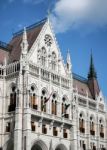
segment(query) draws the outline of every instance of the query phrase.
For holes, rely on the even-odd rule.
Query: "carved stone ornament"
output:
[[[50,47],[52,44],[52,37],[50,35],[46,34],[44,40],[46,45]]]

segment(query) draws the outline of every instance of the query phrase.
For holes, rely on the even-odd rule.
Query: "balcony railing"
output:
[[[47,69],[41,68],[39,67],[41,66],[35,66],[37,65],[30,62],[29,67],[31,74],[32,74],[38,77],[39,77],[40,75],[41,79],[48,81],[51,80],[53,84],[60,85],[63,87],[68,89],[69,87],[70,89],[70,80],[65,77],[57,75],[57,74],[50,71],[45,70]]]

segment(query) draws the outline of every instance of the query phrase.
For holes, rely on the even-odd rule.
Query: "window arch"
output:
[[[12,85],[10,95],[10,104],[8,108],[9,113],[11,111],[15,111],[16,105],[16,86],[14,85]]]
[[[79,128],[81,133],[85,133],[85,120],[83,114],[84,113],[80,113],[79,118]]]
[[[37,98],[36,90],[34,86],[35,85],[32,85],[30,91],[30,100],[31,108],[38,110],[36,109],[38,109]]]
[[[46,111],[46,107],[47,97],[47,93],[46,89],[43,89],[41,93],[41,111],[47,112]]]
[[[56,56],[55,52],[52,52],[52,56],[51,61],[52,70],[56,70]]]
[[[42,47],[42,48],[38,50],[38,58],[37,58],[39,63],[41,64],[39,65],[46,66],[47,57],[47,53],[45,47]]]
[[[42,66],[46,66],[46,51],[45,47],[42,47],[41,52],[41,62]]]
[[[62,109],[62,113],[63,117],[68,118],[69,118],[69,114],[67,113],[68,105],[70,104],[67,104],[67,97],[65,96],[63,96],[62,101],[62,107],[61,105]]]
[[[53,93],[52,98],[51,104],[52,106],[51,105],[52,109],[52,114],[57,115],[57,97],[56,93]]]
[[[99,122],[99,127],[100,137],[103,138],[104,138],[104,123],[102,119],[100,119]]]
[[[90,134],[94,136],[95,134],[95,124],[93,116],[91,116],[90,119]]]

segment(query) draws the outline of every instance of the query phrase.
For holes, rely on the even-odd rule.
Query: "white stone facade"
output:
[[[88,92],[86,97],[78,93],[78,87],[76,88],[73,87],[73,77],[71,61],[69,53],[68,52],[67,59],[67,64],[65,65],[59,48],[54,34],[51,25],[48,19],[43,26],[38,36],[29,51],[28,48],[29,44],[27,40],[27,32],[25,28],[24,31],[22,41],[20,46],[21,48],[21,54],[19,60],[8,64],[5,58],[4,64],[0,66],[0,145],[1,149],[6,150],[95,150],[94,148],[105,150],[107,146],[107,124],[105,100],[101,92],[94,100],[88,97]],[[90,122],[94,123],[94,129],[90,131]],[[81,122],[82,122],[83,127],[79,127]],[[93,135],[89,134],[92,132]],[[102,132],[99,130],[102,129]]]

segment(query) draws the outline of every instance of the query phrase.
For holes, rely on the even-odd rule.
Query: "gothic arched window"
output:
[[[39,64],[43,66],[46,66],[47,56],[46,50],[45,47],[42,47],[42,48],[38,50],[38,52],[37,59]]]
[[[52,103],[51,101],[52,105],[52,114],[57,115],[57,97],[55,93],[52,95]]]
[[[90,120],[90,133],[91,135],[95,135],[95,125],[93,117],[91,115]]]
[[[69,118],[69,114],[67,112],[69,106],[68,105],[70,104],[67,104],[67,99],[65,95],[62,99],[62,107],[61,105],[62,109],[62,116],[66,118]]]
[[[56,56],[55,52],[52,52],[52,56],[51,61],[52,70],[56,70]]]
[[[42,66],[46,66],[46,51],[45,47],[42,47],[41,52],[41,64]]]
[[[46,112],[46,108],[47,98],[47,93],[45,89],[43,89],[41,95],[41,111],[42,111]]]
[[[85,133],[85,121],[82,113],[80,113],[79,120],[79,128],[81,133]]]
[[[31,108],[32,108],[37,110],[38,108],[37,99],[36,90],[35,92],[35,87],[33,86],[31,86],[30,98]]]
[[[16,105],[16,87],[14,86],[12,86],[10,96],[10,104],[8,109],[9,113],[11,111],[15,111]]]
[[[104,124],[102,120],[100,118],[99,123],[99,127],[100,137],[103,138],[104,138]]]

